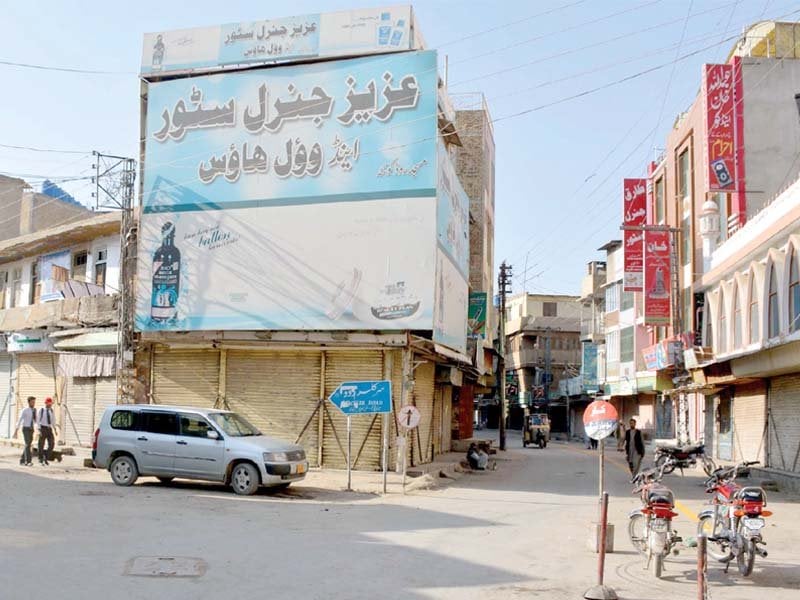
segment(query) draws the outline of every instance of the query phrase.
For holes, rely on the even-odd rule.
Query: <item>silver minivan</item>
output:
[[[283,488],[304,478],[308,468],[305,452],[301,446],[266,436],[242,416],[230,411],[161,405],[116,405],[106,409],[94,437],[92,458],[96,467],[109,470],[114,483],[121,486],[131,486],[140,475],[153,476],[166,483],[175,478],[182,478],[222,482],[231,486],[237,494],[248,495],[255,493],[260,485]]]

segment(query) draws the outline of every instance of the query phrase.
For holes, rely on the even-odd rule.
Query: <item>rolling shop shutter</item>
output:
[[[435,364],[431,362],[422,362],[414,371],[414,381],[413,396],[414,402],[421,415],[420,425],[413,431],[412,439],[413,443],[412,455],[414,464],[427,463],[433,460],[432,446],[434,442],[434,390]]]
[[[9,438],[13,432],[16,422],[16,404],[15,399],[11,393],[11,355],[4,353],[0,353],[0,438]]]
[[[734,445],[735,449],[734,460],[739,461],[764,461],[766,446],[765,432],[766,414],[766,390],[763,383],[758,382],[752,384],[735,386],[733,407],[734,413]]]
[[[294,442],[308,422],[299,443],[305,448],[310,464],[314,465],[318,462],[319,414],[313,415],[320,395],[321,352],[315,351],[269,351],[227,350],[225,398],[230,409],[243,415],[267,435]]]
[[[43,406],[46,397],[56,398],[55,354],[49,353],[20,353],[18,357],[18,375],[17,396],[20,404],[25,404],[28,396],[35,396],[37,401],[35,406],[39,407]]]
[[[93,429],[95,386],[95,377],[67,377],[64,395],[62,401],[66,409],[61,434],[66,444],[70,446],[91,446]]]
[[[116,405],[117,397],[117,386],[116,377],[97,377],[95,380],[95,394],[94,419],[93,430],[98,428],[106,408]]]
[[[800,376],[791,375],[771,378],[769,393],[769,466],[785,471],[796,473],[800,473]]]
[[[378,350],[344,350],[326,352],[325,383],[325,393],[327,398],[343,381],[376,380],[383,380],[383,353]],[[369,470],[379,470],[381,466],[380,454],[381,448],[381,415],[354,415],[352,419],[352,460],[354,469]],[[347,434],[346,419],[339,410],[328,403],[324,425],[323,450],[323,463],[324,467],[346,468],[346,454]]]
[[[154,403],[163,404],[189,406],[201,408],[214,408],[219,392],[219,365],[220,355],[218,350],[184,350],[157,350],[153,357],[153,379],[152,392]]]

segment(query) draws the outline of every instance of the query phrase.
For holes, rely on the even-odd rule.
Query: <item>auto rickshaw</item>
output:
[[[527,408],[525,411],[523,429],[523,446],[526,447],[530,444],[538,445],[540,449],[544,449],[550,437],[550,427],[549,418],[546,413],[529,413]]]

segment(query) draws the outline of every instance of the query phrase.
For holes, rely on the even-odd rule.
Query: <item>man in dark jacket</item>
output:
[[[643,438],[640,430],[636,429],[636,420],[632,418],[629,422],[630,427],[625,434],[625,451],[632,478],[638,473],[645,452]]]

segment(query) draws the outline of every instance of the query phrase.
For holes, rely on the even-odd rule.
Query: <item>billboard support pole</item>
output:
[[[347,417],[347,491],[352,491],[351,482],[351,448],[352,434],[351,419],[351,415],[348,414]]]

